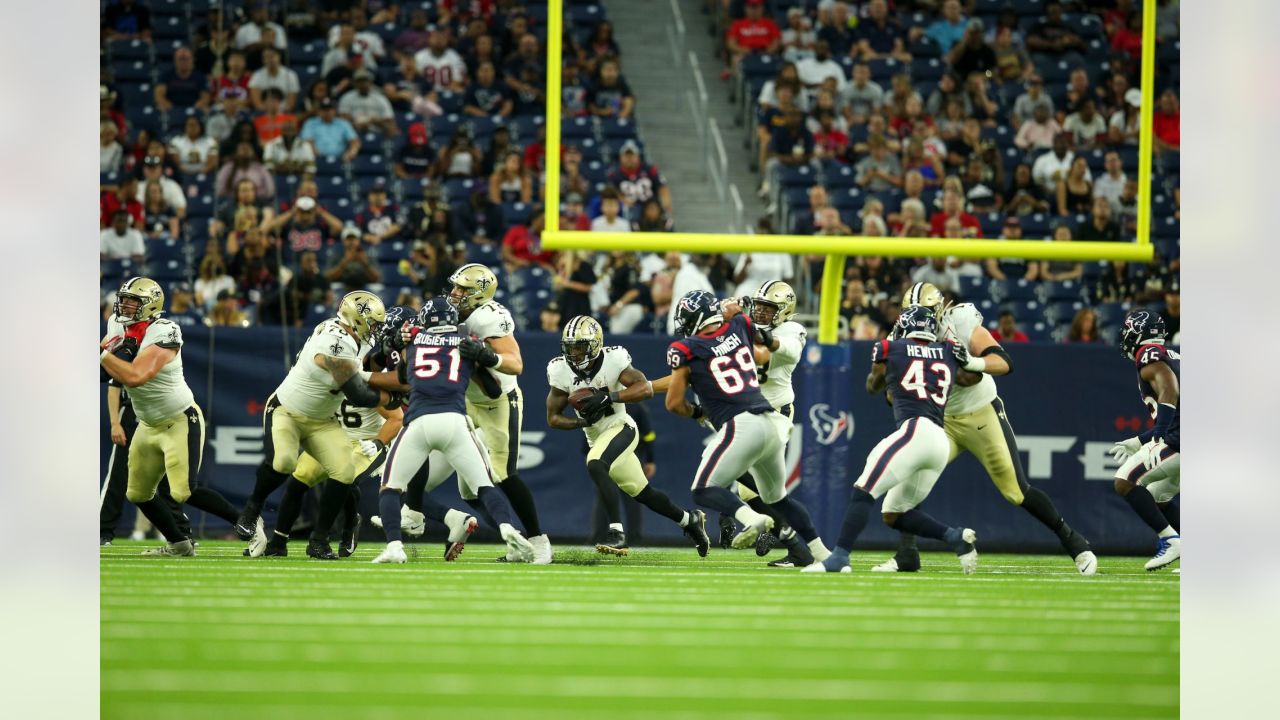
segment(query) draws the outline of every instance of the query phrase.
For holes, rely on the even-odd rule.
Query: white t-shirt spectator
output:
[[[837,61],[830,59],[824,62],[820,62],[814,58],[801,59],[796,64],[797,71],[801,83],[807,86],[814,86],[819,85],[828,77],[836,77],[837,87],[837,92],[842,92],[848,83],[842,67]]]
[[[959,287],[959,273],[954,269],[948,266],[940,271],[935,269],[931,263],[927,263],[915,269],[912,273],[912,282],[927,282],[932,284],[940,290],[955,292]]]
[[[263,148],[263,163],[270,169],[274,171],[277,165],[284,164],[301,164],[313,169],[316,159],[312,144],[296,137],[291,148],[285,147],[284,137],[278,137],[268,142]]]
[[[195,294],[203,300],[203,305],[206,312],[212,311],[217,302],[217,296],[223,290],[236,290],[236,282],[231,276],[225,274],[209,279],[196,279],[194,285]]]
[[[714,288],[702,269],[698,267],[686,256],[675,276],[672,285],[672,301],[667,324],[668,334],[674,335],[676,331],[674,315],[680,299],[683,295],[694,290],[705,290],[714,293]]]
[[[632,229],[630,224],[627,220],[620,216],[616,217],[613,222],[609,222],[605,215],[600,215],[592,220],[590,229],[594,232],[630,232]]]
[[[192,140],[183,133],[169,140],[169,147],[176,157],[180,167],[184,173],[190,174],[202,172],[211,153],[216,153],[218,149],[218,142],[208,135]]]
[[[1116,213],[1120,210],[1120,198],[1128,179],[1126,174],[1121,172],[1118,178],[1114,178],[1108,173],[1104,173],[1095,179],[1093,193],[1095,197],[1105,197]]]
[[[1073,113],[1065,118],[1063,130],[1071,134],[1077,148],[1088,148],[1097,146],[1107,135],[1107,123],[1100,115],[1095,113],[1091,122],[1084,122],[1079,113]]]
[[[242,49],[261,41],[263,26],[272,28],[275,33],[274,47],[282,51],[287,49],[287,38],[284,28],[277,23],[269,21],[263,25],[252,22],[248,22],[240,26],[235,36],[235,44],[237,48]]]
[[[251,75],[248,88],[264,91],[271,88],[276,88],[287,97],[290,93],[300,93],[300,82],[296,72],[286,67],[280,67],[275,75],[271,75],[267,67],[262,67]]]
[[[394,114],[391,104],[381,92],[375,89],[371,89],[368,95],[361,95],[358,90],[353,89],[343,94],[337,107],[339,113],[350,116],[355,123],[362,124],[371,120],[380,120],[392,118]]]
[[[124,150],[121,144],[117,142],[113,142],[104,147],[100,145],[100,173],[105,174],[118,172],[123,168]]]
[[[321,76],[326,75],[336,67],[347,64],[348,59],[348,55],[346,51],[340,48],[333,48],[326,53],[322,61],[321,68]],[[370,53],[364,53],[361,57],[361,63],[364,68],[375,72],[377,68],[377,59]]]
[[[1044,153],[1035,162],[1032,168],[1033,180],[1043,188],[1046,193],[1052,194],[1056,192],[1056,184],[1059,179],[1065,178],[1075,157],[1074,152],[1069,149],[1061,160],[1052,151]],[[1086,169],[1086,179],[1092,181],[1091,172]]]
[[[768,281],[781,279],[788,282],[795,276],[791,255],[783,253],[758,253],[741,253],[735,268],[735,275],[745,269],[746,275],[742,282],[736,287],[735,295],[740,296],[753,294],[763,284]]]
[[[175,181],[162,175],[159,179],[165,202],[169,207],[175,210],[185,210],[187,206],[187,200],[181,186]],[[136,198],[139,202],[145,202],[146,180],[139,180]]]
[[[384,44],[380,36],[368,30],[364,30],[356,33],[353,38],[353,44],[359,49],[365,49],[377,57],[384,57],[386,53]],[[328,46],[333,49],[340,39],[341,25],[334,25],[329,32],[328,39]]]
[[[123,235],[118,235],[113,227],[109,227],[102,230],[100,234],[100,254],[109,259],[127,259],[137,256],[145,256],[145,243],[143,234],[138,229],[130,228],[126,229]]]
[[[442,55],[436,57],[428,47],[416,53],[414,57],[419,72],[423,74],[428,82],[437,87],[447,87],[466,79],[466,64],[458,53],[451,48],[447,48]]]
[[[1118,111],[1112,114],[1109,123],[1109,128],[1115,128],[1120,131],[1123,137],[1127,129],[1127,117],[1125,111]],[[1126,137],[1123,143],[1132,145],[1137,143],[1136,139]],[[1137,115],[1138,111],[1134,110],[1132,115]]]
[[[666,268],[666,263],[662,256],[656,253],[646,253],[640,256],[639,267],[640,265],[640,281],[648,284],[655,274],[662,271]]]

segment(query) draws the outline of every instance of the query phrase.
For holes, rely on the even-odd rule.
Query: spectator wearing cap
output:
[[[111,41],[137,39],[151,42],[151,18],[149,8],[133,0],[119,0],[106,6],[103,11],[101,29],[104,40]]]
[[[906,49],[907,43],[915,40],[924,33],[918,28],[904,30],[900,23],[890,15],[886,0],[870,0],[866,7],[867,17],[858,23],[856,51],[859,58],[864,61],[879,59],[893,58],[901,62],[910,62],[912,57]]]
[[[1020,278],[1029,281],[1035,281],[1039,274],[1040,262],[1028,262],[1025,258],[1017,257],[990,257],[984,261],[987,276],[997,280],[1014,279]],[[1000,235],[998,239],[1015,241],[1023,239],[1020,220],[1017,216],[1010,215],[1006,218]]]
[[[1070,146],[1068,136],[1064,133],[1058,133],[1053,139],[1051,152],[1044,153],[1037,158],[1032,168],[1032,173],[1034,180],[1042,189],[1048,197],[1056,197],[1057,184],[1068,174],[1075,155]]]
[[[1079,280],[1083,274],[1083,265],[1080,261],[1060,260],[1048,260],[1040,262],[1040,279],[1044,281],[1060,282],[1071,280]],[[1065,222],[1060,222],[1053,228],[1053,242],[1071,242],[1073,238],[1073,233],[1069,224]]]
[[[1026,36],[1026,46],[1031,53],[1055,60],[1085,52],[1086,45],[1083,39],[1064,24],[1062,4],[1054,0],[1045,3],[1045,14],[1042,20],[1032,27]]]
[[[147,253],[143,234],[131,226],[131,215],[126,209],[117,209],[111,214],[110,225],[100,231],[100,260],[128,259],[141,264]]]
[[[329,242],[332,235],[340,232],[343,226],[342,222],[327,212],[322,212],[315,199],[305,195],[298,198],[291,209],[282,213],[263,225],[262,230],[269,235],[279,235],[282,240],[282,251],[285,259],[288,263],[303,252],[321,252]]]
[[[288,122],[296,123],[297,117],[290,113],[284,112],[282,108],[283,95],[277,88],[269,88],[264,94],[264,103],[263,112],[254,118],[253,122],[259,142],[265,146],[269,142],[279,137],[282,133],[284,124]]]
[[[979,238],[983,237],[980,223],[976,217],[965,211],[962,197],[960,193],[951,188],[943,190],[942,199],[942,208],[931,216],[930,220],[931,230],[934,237],[945,237],[947,220],[956,220],[959,224],[962,238]]]
[[[393,167],[393,171],[398,178],[422,178],[427,176],[436,157],[428,142],[428,135],[425,125],[420,122],[415,122],[408,127],[406,141],[399,147]]]
[[[174,108],[194,108],[207,111],[211,103],[208,79],[195,68],[193,52],[185,46],[175,49],[173,56],[173,69],[165,72],[154,88],[154,102],[159,110],[166,112]]]
[[[1112,145],[1137,145],[1140,127],[1140,109],[1142,98],[1141,91],[1136,88],[1129,88],[1124,95],[1124,105],[1111,116],[1108,126],[1108,142]]]
[[[290,113],[297,105],[297,101],[300,90],[300,82],[296,72],[281,64],[281,52],[273,47],[263,50],[263,66],[252,74],[248,83],[251,101],[254,108],[260,111],[265,110],[265,93],[270,90],[277,90],[281,95],[281,108]]]
[[[601,194],[600,208],[602,213],[591,221],[590,230],[594,232],[628,232],[632,231],[631,224],[621,215],[622,209],[621,196],[617,189],[608,186]]]
[[[1107,141],[1108,133],[1107,122],[1096,111],[1096,104],[1093,98],[1086,95],[1081,98],[1078,110],[1067,116],[1062,129],[1072,138],[1073,145],[1081,150],[1099,148]]]
[[[391,53],[398,58],[411,57],[428,46],[430,35],[427,12],[424,8],[416,7],[409,14],[409,26],[399,33],[392,42]]]
[[[264,0],[255,0],[249,7],[249,20],[241,24],[235,33],[235,46],[242,50],[257,49],[262,43],[263,31],[269,28],[273,33],[273,47],[282,52],[286,50],[288,45],[286,32],[282,26],[270,20],[269,4]]]
[[[618,62],[612,59],[605,59],[599,67],[585,99],[590,114],[602,117],[630,118],[635,108],[635,98],[627,81],[621,74]]]
[[[203,318],[199,307],[195,302],[195,298],[190,284],[186,282],[176,282],[169,286],[168,307],[164,314],[165,319],[171,320],[184,328],[190,328],[199,325],[203,325]]]
[[[316,155],[328,157],[341,156],[345,162],[350,162],[358,153],[361,143],[358,135],[353,126],[346,119],[337,116],[337,110],[330,98],[326,97],[319,101],[319,112],[304,123],[300,137],[311,144]]]
[[[968,24],[961,11],[961,5],[959,0],[943,0],[941,11],[941,16],[927,27],[924,32],[925,36],[933,40],[940,48],[944,56],[948,54],[952,48],[964,39],[968,28]],[[977,30],[981,32],[981,25]]]
[[[271,198],[275,196],[275,182],[271,173],[259,160],[251,143],[243,141],[236,145],[233,156],[225,162],[215,178],[215,197],[230,196],[239,180],[247,179],[254,183],[258,197]]]
[[[962,38],[944,54],[953,71],[964,77],[975,72],[985,73],[997,70],[998,66],[996,52],[987,42],[984,35],[985,25],[980,18],[970,18],[966,24]]]
[[[1159,98],[1158,105],[1153,117],[1154,127],[1153,135],[1154,147],[1157,152],[1178,152],[1180,148],[1180,108],[1177,93],[1172,89],[1166,89]]]
[[[263,162],[273,173],[292,175],[314,173],[316,168],[316,159],[313,147],[299,136],[297,119],[290,116],[281,126],[279,136],[265,144],[263,151]]]
[[[1122,162],[1117,151],[1108,151],[1104,157],[1104,173],[1095,180],[1094,187],[1094,196],[1105,198],[1112,207],[1113,212],[1119,210],[1121,197],[1128,179],[1123,170]]]
[[[207,324],[217,327],[250,327],[250,321],[241,309],[238,295],[235,289],[223,289],[216,294],[216,303],[207,318]]]
[[[539,314],[539,327],[543,332],[552,333],[560,333],[562,328],[561,319],[561,315],[558,303],[553,300],[544,307]]]
[[[363,233],[364,242],[375,246],[398,236],[402,229],[399,208],[388,199],[388,193],[385,181],[380,179],[368,190],[365,207],[356,214],[355,224]]]
[[[347,292],[363,289],[370,283],[378,283],[381,279],[381,273],[369,257],[363,246],[361,229],[353,225],[348,225],[341,230],[342,254],[325,273],[325,278],[331,282],[337,282],[345,286]]]
[[[427,47],[417,52],[414,57],[418,70],[434,87],[460,93],[465,91],[467,76],[466,64],[460,54],[449,46],[446,31],[431,25]]]
[[[399,132],[394,117],[394,112],[390,103],[380,90],[374,87],[372,71],[361,69],[354,73],[354,88],[342,95],[338,105],[339,112],[351,122],[356,130],[361,132],[376,128],[380,129],[386,136],[394,136]]]
[[[618,189],[628,210],[641,205],[651,199],[657,198],[661,204],[664,211],[670,218],[673,214],[673,207],[671,193],[666,181],[655,165],[642,161],[638,144],[634,141],[628,140],[621,146],[618,164],[608,175],[609,184]],[[809,152],[812,153],[812,139],[810,135]]]
[[[1017,97],[1009,117],[1011,123],[1015,130],[1019,130],[1022,124],[1034,118],[1036,107],[1045,107],[1051,116],[1054,112],[1054,103],[1052,98],[1044,92],[1043,79],[1038,73],[1033,73],[1027,79],[1025,92]]]
[[[780,50],[782,33],[774,21],[770,18],[765,16],[763,0],[745,0],[745,16],[734,21],[727,31],[725,40],[731,65],[724,70],[723,79],[728,79],[728,74],[737,69],[742,57],[749,53],[761,53],[775,54]]]
[[[993,338],[999,343],[1022,343],[1029,342],[1028,336],[1018,328],[1015,319],[1014,314],[1010,310],[1005,310],[1000,313],[997,328],[991,332]]]
[[[565,230],[590,231],[592,227],[592,220],[585,211],[585,201],[582,195],[576,192],[570,192],[564,196],[561,213],[562,221],[567,221],[560,229]],[[654,200],[653,205],[657,206],[660,215],[661,209]]]
[[[464,113],[475,117],[504,118],[510,116],[514,108],[514,103],[505,87],[497,81],[495,65],[489,61],[483,61],[476,67],[474,79],[467,92],[464,102]]]
[[[1045,104],[1036,104],[1034,108],[1032,118],[1022,123],[1015,136],[1014,143],[1019,149],[1026,151],[1044,150],[1052,147],[1054,138],[1063,132],[1063,128],[1059,124]]]

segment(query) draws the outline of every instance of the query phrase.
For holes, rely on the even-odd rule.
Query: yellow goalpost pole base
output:
[[[826,256],[821,282],[821,286],[818,340],[820,344],[832,345],[838,343],[838,328],[839,308],[842,292],[846,255],[831,254]]]

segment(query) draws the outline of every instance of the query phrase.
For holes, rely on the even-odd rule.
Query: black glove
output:
[[[399,408],[408,406],[409,394],[397,391],[395,392],[389,392],[389,399],[384,407],[389,410],[394,410]]]
[[[135,338],[129,337],[125,337],[112,349],[111,354],[126,362],[132,362],[136,357],[138,351],[139,343]],[[100,378],[101,382],[114,383],[113,379],[105,369],[100,367]]]
[[[584,410],[580,412],[579,418],[584,420],[587,425],[594,425],[608,415],[611,410],[607,407],[597,408],[588,411]]]
[[[703,408],[699,403],[694,403],[690,405],[692,409],[691,419],[695,420],[699,420],[706,416]]]
[[[771,348],[773,344],[774,340],[773,334],[770,328],[758,324],[755,325],[756,333],[756,343],[762,345],[767,348]]]
[[[476,362],[483,367],[490,368],[497,366],[500,361],[499,356],[484,342],[471,338],[466,338],[459,344],[459,352],[462,357]]]
[[[593,395],[586,399],[579,410],[580,415],[585,416],[590,416],[598,412],[602,415],[612,409],[612,404],[609,391],[604,389],[596,389]]]
[[[396,351],[403,350],[406,346],[405,338],[402,334],[402,329],[406,323],[389,330],[385,335],[384,348],[385,355],[390,355],[392,351]]]

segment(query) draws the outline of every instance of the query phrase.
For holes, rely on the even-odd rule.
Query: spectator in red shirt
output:
[[[1153,118],[1155,149],[1159,151],[1167,151],[1178,152],[1180,147],[1180,108],[1179,99],[1174,89],[1167,89],[1161,95],[1158,102],[1158,106]]]
[[[998,327],[991,333],[993,338],[999,343],[1003,343],[1018,342],[1018,343],[1029,342],[1028,336],[1022,331],[1017,328],[1014,316],[1012,312],[1006,310],[1001,312],[999,316]]]
[[[555,252],[541,250],[540,235],[544,226],[544,215],[540,208],[532,217],[528,226],[514,225],[505,234],[502,241],[502,258],[505,265],[510,269],[526,266],[532,264],[541,265],[549,271],[554,272],[553,264]]]
[[[1128,54],[1135,62],[1139,62],[1141,57],[1142,33],[1142,20],[1140,12],[1132,11],[1128,16],[1124,27],[1117,28],[1111,38],[1111,47],[1115,52]]]
[[[140,228],[144,226],[144,207],[137,199],[138,188],[136,175],[130,174],[124,174],[121,178],[114,192],[104,192],[100,198],[100,228],[106,228],[111,224],[114,213],[121,209],[127,211],[131,219],[131,227]]]
[[[231,98],[244,101],[249,98],[249,83],[251,75],[246,68],[246,62],[244,53],[238,50],[233,50],[227,56],[225,72],[211,80],[211,90],[215,101]]]
[[[726,36],[726,44],[730,52],[731,68],[726,68],[721,77],[726,80],[732,71],[737,68],[742,56],[750,52],[762,52],[774,54],[779,51],[781,43],[781,31],[773,20],[764,16],[764,0],[746,0],[745,17],[732,23]]]
[[[949,188],[943,191],[942,204],[942,210],[933,214],[930,219],[931,233],[934,237],[945,237],[946,221],[951,218],[956,218],[960,221],[963,237],[970,238],[979,238],[983,237],[980,223],[977,218],[964,210],[962,196],[953,189]]]

